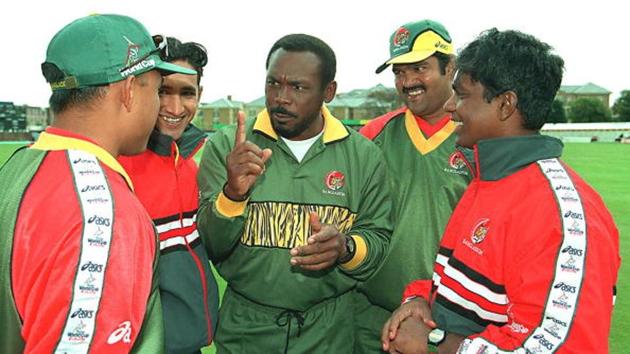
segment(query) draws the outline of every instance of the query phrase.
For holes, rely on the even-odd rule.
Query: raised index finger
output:
[[[238,111],[237,116],[237,126],[235,136],[235,147],[239,145],[244,143],[246,141],[245,126],[245,115],[243,111]]]

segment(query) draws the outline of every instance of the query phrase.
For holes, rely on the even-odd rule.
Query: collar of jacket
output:
[[[206,134],[201,130],[190,123],[185,129],[181,137],[176,141],[171,137],[160,132],[156,129],[153,130],[148,143],[147,148],[161,156],[172,156],[172,144],[175,142],[179,151],[179,154],[182,158],[187,159],[199,150],[206,138]]]
[[[556,158],[561,156],[563,147],[563,143],[558,139],[544,135],[537,134],[535,135],[499,138],[484,140],[479,141],[472,149],[458,147],[468,164],[474,176],[485,181],[495,181],[508,176],[524,168],[534,162],[543,159]]]
[[[341,122],[330,113],[326,106],[322,106],[322,115],[324,119],[324,132],[322,138],[323,143],[327,144],[345,139],[349,134],[346,127]],[[254,125],[253,130],[262,134],[273,140],[278,140],[278,136],[272,126],[270,117],[266,109],[258,114]]]
[[[77,150],[89,153],[93,155],[104,164],[121,175],[124,179],[131,190],[133,191],[134,187],[131,179],[117,159],[104,149],[88,138],[80,135],[60,128],[48,127],[45,131],[40,134],[36,142],[29,148],[46,151],[73,150]]]

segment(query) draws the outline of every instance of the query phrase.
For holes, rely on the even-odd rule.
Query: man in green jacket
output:
[[[389,172],[389,181],[393,195],[393,216],[395,227],[388,255],[383,265],[368,282],[360,286],[355,301],[357,353],[381,352],[380,330],[393,311],[399,306],[404,288],[411,281],[417,279],[431,279],[433,265],[442,233],[451,213],[470,180],[470,176],[464,162],[455,151],[455,124],[451,119],[451,113],[444,111],[444,105],[452,93],[451,82],[454,73],[453,48],[450,35],[442,24],[431,20],[424,20],[405,24],[395,30],[390,39],[390,59],[377,69],[378,74],[391,65],[397,91],[405,106],[374,119],[361,129],[361,133],[375,142],[383,151]]]
[[[336,60],[332,49],[318,38],[302,34],[284,36],[271,47],[266,64],[266,110],[248,122],[239,114],[237,128],[228,128],[212,136],[205,148],[198,177],[201,195],[197,225],[211,258],[228,284],[221,308],[215,341],[218,353],[350,353],[354,342],[351,291],[374,272],[384,258],[392,228],[389,217],[391,208],[384,161],[380,150],[367,139],[347,128],[331,115],[323,104],[332,100],[336,90],[335,74]]]

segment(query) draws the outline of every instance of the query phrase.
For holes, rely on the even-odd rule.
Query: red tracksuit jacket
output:
[[[598,194],[573,171],[558,159],[563,148],[559,140],[541,135],[526,137],[494,139],[480,142],[474,149],[474,162],[470,164],[476,175],[457,206],[445,231],[435,265],[431,294],[421,281],[409,285],[404,296],[418,295],[430,298],[433,316],[440,329],[469,336],[460,347],[462,353],[540,352],[575,353],[608,353],[608,341],[614,297],[614,289],[620,264],[618,231],[609,212]]]
[[[133,181],[137,195],[155,223],[160,239],[159,285],[162,301],[165,330],[165,345],[167,353],[192,353],[211,343],[218,316],[218,290],[216,281],[210,268],[208,256],[197,231],[196,220],[198,204],[197,165],[193,158],[196,152],[202,147],[206,137],[205,133],[190,124],[176,142],[169,136],[154,131],[150,138],[147,150],[141,154],[133,156],[121,156],[119,160]]]

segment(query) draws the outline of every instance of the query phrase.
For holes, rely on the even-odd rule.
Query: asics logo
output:
[[[114,344],[119,342],[122,340],[123,343],[131,343],[131,321],[125,321],[120,323],[118,327],[111,333],[107,340],[107,344]]]

